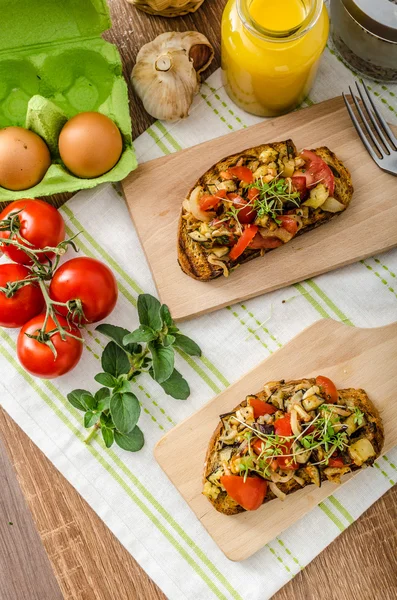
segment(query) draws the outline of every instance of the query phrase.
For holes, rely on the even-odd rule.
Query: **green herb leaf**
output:
[[[123,393],[127,392],[127,393],[131,391],[131,386],[130,382],[126,379],[123,379],[119,378],[118,381],[117,385],[113,388],[113,393]]]
[[[167,305],[163,304],[160,309],[160,315],[164,324],[168,327],[171,327],[174,323]]]
[[[101,429],[103,439],[107,448],[111,447],[114,441],[114,433],[113,429],[107,428],[106,426],[102,426]]]
[[[193,340],[186,336],[178,333],[175,333],[175,345],[182,350],[188,354],[194,356],[201,356],[201,349]]]
[[[100,422],[101,426],[106,427],[112,429],[115,427],[110,414],[105,414],[107,413],[102,412],[100,416]]]
[[[92,410],[96,408],[97,403],[94,397],[91,393],[87,392],[83,394],[82,394],[80,398],[81,403],[87,407],[86,410]]]
[[[130,393],[115,393],[110,400],[110,411],[113,422],[117,430],[122,434],[126,434],[133,430],[139,420],[140,412],[140,406],[138,400],[134,394]]]
[[[108,373],[100,373],[96,375],[95,375],[94,379],[100,384],[108,387],[113,388],[118,384],[118,379],[112,375]]]
[[[140,325],[140,327],[133,332],[126,335],[123,339],[124,345],[135,344],[141,342],[149,342],[157,338],[158,335],[152,328],[145,325]]]
[[[95,399],[97,403],[96,408],[96,412],[101,412],[108,409],[109,408],[110,398],[110,390],[106,387],[99,389],[95,394]]]
[[[174,368],[174,350],[170,347],[164,347],[151,342],[148,345],[150,351],[152,355],[152,360],[153,376],[156,381],[161,384],[169,378],[173,372]]]
[[[166,335],[163,340],[163,344],[165,347],[173,345],[176,339],[173,335]]]
[[[144,443],[144,437],[142,432],[137,425],[130,433],[126,434],[121,433],[116,430],[114,433],[114,439],[118,446],[125,450],[133,452],[139,451],[143,447]]]
[[[135,344],[126,346],[123,342],[124,337],[130,333],[127,329],[121,327],[108,324],[101,324],[96,327],[96,330],[112,340],[122,349],[132,354],[136,353],[137,349]]]
[[[91,411],[87,411],[84,416],[84,427],[88,429],[90,428],[98,422],[99,418],[99,414]]]
[[[160,384],[166,394],[176,399],[184,400],[188,398],[190,394],[190,388],[187,381],[183,377],[175,368],[171,375],[167,380]],[[150,373],[154,379],[153,371],[151,368]]]
[[[83,403],[81,399],[83,395],[87,394],[91,394],[87,391],[82,389],[76,389],[68,394],[67,393],[67,398],[70,403],[77,409],[84,412],[90,408],[84,403]]]
[[[118,377],[119,375],[128,373],[130,369],[130,364],[126,352],[118,346],[115,342],[112,341],[108,343],[103,352],[101,361],[104,372],[109,373],[115,377]]]
[[[149,294],[142,294],[138,296],[138,300],[137,305],[140,322],[141,325],[145,325],[151,328],[156,331],[161,331],[162,327],[162,319],[160,313],[161,306],[159,301],[154,297]]]

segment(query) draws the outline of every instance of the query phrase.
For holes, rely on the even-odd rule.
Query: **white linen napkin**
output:
[[[205,600],[210,599],[263,600],[271,596],[307,564],[397,481],[397,447],[376,462],[375,468],[365,470],[278,537],[249,559],[241,563],[233,563],[224,556],[153,459],[153,447],[162,435],[317,319],[331,318],[360,327],[375,327],[394,322],[397,317],[397,249],[350,266],[182,324],[182,330],[200,344],[204,354],[202,359],[185,360],[178,356],[177,367],[191,384],[191,396],[185,403],[167,397],[149,377],[141,375],[137,392],[143,408],[140,424],[146,440],[143,450],[136,454],[127,453],[115,446],[108,450],[97,436],[89,446],[82,442],[87,433],[82,426],[82,416],[66,401],[66,394],[75,388],[97,389],[92,376],[100,371],[99,356],[107,341],[90,326],[85,333],[85,353],[80,363],[72,373],[54,381],[43,381],[26,374],[18,364],[15,351],[16,331],[0,329],[0,397],[4,408],[88,502],[128,550],[171,600]],[[112,268],[119,283],[120,296],[115,312],[105,321],[130,328],[137,326],[136,298],[140,291],[156,293],[149,269],[126,207],[116,188],[107,184],[96,189],[79,193],[61,209],[70,235],[81,231],[77,242],[82,253],[102,260]],[[170,126],[157,122],[135,141],[138,159],[142,162],[261,121],[233,105],[224,91],[218,70],[202,87],[189,118]],[[328,47],[325,52],[318,77],[306,105],[339,95],[356,77]],[[389,121],[397,122],[397,85],[368,84],[381,101]]]

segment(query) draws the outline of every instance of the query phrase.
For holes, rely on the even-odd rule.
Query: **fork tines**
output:
[[[364,83],[360,84],[356,82],[357,89],[361,103],[349,85],[350,93],[357,111],[362,121],[363,127],[360,123],[353,110],[352,106],[344,93],[343,96],[349,114],[358,134],[367,150],[375,162],[384,170],[392,174],[397,175],[397,139],[389,126],[379,111],[369,92],[367,87]]]

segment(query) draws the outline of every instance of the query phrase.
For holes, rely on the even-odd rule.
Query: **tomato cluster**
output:
[[[84,257],[74,258],[57,267],[59,259],[52,262],[57,253],[53,251],[61,246],[65,236],[65,225],[61,215],[55,208],[45,202],[35,199],[24,199],[12,203],[0,213],[0,250],[14,262],[0,264],[0,326],[12,328],[21,327],[17,342],[17,352],[19,360],[25,369],[37,377],[52,378],[65,374],[75,367],[82,355],[82,338],[79,326],[101,320],[110,314],[116,304],[118,293],[117,284],[113,273],[106,265],[95,259]],[[48,288],[45,281],[51,281]]]

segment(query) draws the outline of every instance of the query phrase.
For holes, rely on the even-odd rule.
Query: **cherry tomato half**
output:
[[[234,166],[236,167],[231,167],[226,171],[221,173],[221,177],[225,179],[231,179],[235,178],[244,182],[248,184],[252,183],[254,180],[252,171],[248,167],[240,166]]]
[[[275,237],[268,237],[264,238],[260,233],[257,233],[252,241],[248,246],[252,249],[273,249],[282,246],[283,242],[279,238]]]
[[[341,468],[345,466],[345,464],[342,458],[329,458],[328,462],[328,466],[330,467],[337,468]]]
[[[219,190],[213,195],[203,195],[199,201],[200,208],[205,211],[216,208],[221,200],[221,199],[226,198],[226,190]]]
[[[56,359],[49,346],[25,335],[27,333],[34,336],[44,324],[45,316],[43,313],[34,317],[23,326],[18,336],[17,343],[17,352],[18,358],[22,366],[30,373],[40,378],[49,379],[60,376],[72,370],[77,364],[82,354],[83,348],[83,342],[69,336],[63,341],[59,333],[52,334],[51,339],[57,353]],[[69,326],[65,318],[59,315],[58,319],[60,324],[65,330],[82,339],[80,331],[74,326]],[[48,318],[45,330],[47,332],[53,330],[56,326],[52,318]]]
[[[257,477],[247,477],[245,481],[243,477],[236,475],[225,475],[220,478],[221,483],[230,497],[234,500],[241,506],[247,510],[257,510],[261,505],[266,495],[267,489],[267,482],[264,480]]]
[[[328,189],[330,196],[333,196],[335,185],[335,178],[330,168],[321,157],[309,150],[304,150],[299,154],[306,162],[305,171],[298,174],[300,175],[304,175],[306,178],[307,187],[313,186],[319,183],[323,183]],[[294,175],[298,175],[296,172]]]
[[[286,414],[285,416],[278,419],[274,422],[275,434],[281,437],[287,437],[292,436],[291,418],[290,414]]]
[[[11,202],[0,214],[0,221],[8,219],[14,212],[20,212],[16,218],[20,224],[18,234],[12,238],[26,246],[19,237],[20,236],[32,244],[31,249],[40,249],[48,246],[55,247],[65,238],[65,225],[62,217],[58,210],[49,204],[41,200],[35,199],[24,199]],[[9,239],[10,235],[10,231],[0,231],[0,248],[9,258],[15,262],[23,264],[31,264],[32,260],[28,257],[26,253],[14,246],[7,246],[1,243],[1,239]],[[38,257],[41,262],[45,262],[46,258],[46,254],[40,254]],[[49,252],[47,255],[50,259],[55,255]]]
[[[52,279],[49,290],[50,296],[54,301],[63,302],[80,299],[85,318],[80,321],[83,323],[92,323],[103,319],[111,313],[115,306],[118,295],[117,282],[111,270],[103,263],[95,259],[87,257],[79,257],[67,261],[56,270]],[[66,307],[57,306],[57,311],[66,316],[68,311]],[[79,322],[77,314],[73,321]]]
[[[235,193],[229,193],[227,196],[228,199],[232,201],[234,206],[238,211],[238,216],[237,214],[238,221],[242,224],[248,224],[253,222],[256,218],[257,214],[250,203],[249,203],[239,195]]]
[[[278,410],[271,404],[256,398],[251,398],[249,401],[249,405],[253,407],[254,411],[254,418],[256,419],[261,416],[268,414],[273,414]]]
[[[334,383],[328,378],[324,376],[316,376],[316,385],[322,390],[326,397],[326,403],[337,404],[338,400],[338,392],[336,387]]]
[[[22,326],[33,317],[42,311],[44,304],[44,300],[40,289],[37,283],[31,283],[25,285],[17,290],[12,296],[7,297],[6,292],[0,291],[0,326],[13,328]],[[6,288],[7,283],[25,280],[30,275],[30,271],[23,265],[12,263],[8,263],[0,265],[0,288]]]
[[[281,221],[281,226],[288,231],[291,235],[295,235],[297,233],[298,229],[298,223],[293,217],[286,215],[282,215],[277,218]]]
[[[292,184],[295,190],[295,191],[299,192],[302,201],[305,197],[306,197],[308,192],[307,188],[307,184],[305,175],[299,175],[297,171],[296,173],[298,174],[293,175],[292,178]]]
[[[231,250],[229,255],[232,260],[236,260],[244,251],[250,244],[258,232],[258,227],[255,225],[248,225],[244,230],[242,235],[239,239],[235,245]]]

